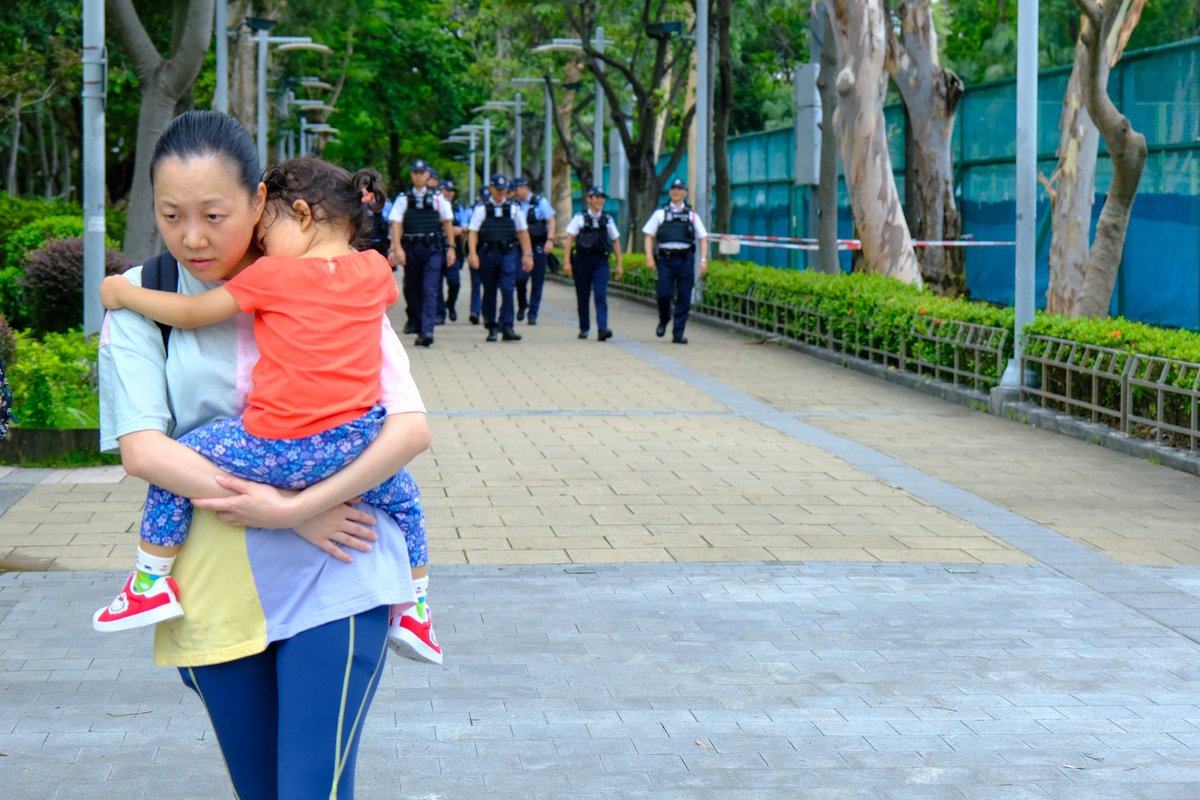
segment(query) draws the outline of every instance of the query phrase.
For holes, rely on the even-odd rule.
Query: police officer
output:
[[[361,192],[362,201],[368,209],[371,221],[370,240],[370,247],[386,257],[390,249],[389,232],[389,224],[383,208],[387,198],[381,183],[378,184],[378,193],[368,189],[369,176],[362,176],[356,184]],[[371,169],[377,182],[381,179],[378,173]]]
[[[447,264],[444,271],[445,295],[439,286],[436,324],[443,325],[448,315],[451,322],[457,321],[456,303],[461,287],[461,277],[460,273],[462,261],[460,257],[453,265]],[[471,213],[470,209],[465,209],[456,202],[457,190],[453,181],[448,180],[440,184],[440,194],[451,207],[453,218],[452,229],[453,237],[451,241],[457,254],[466,253],[464,235]]]
[[[552,244],[556,231],[556,212],[544,197],[532,193],[525,178],[518,176],[511,181],[514,192],[514,199],[521,212],[525,214],[533,250],[534,266],[532,272],[518,274],[516,290],[518,306],[517,321],[523,320],[528,312],[528,324],[536,325],[545,279],[547,264],[546,256],[552,251]]]
[[[430,167],[429,172],[429,177],[427,183],[427,188],[432,190],[437,194],[441,194],[441,185],[440,176],[436,168]]]
[[[674,292],[675,300],[672,342],[679,344],[688,344],[684,332],[690,308],[691,296],[695,283],[695,256],[698,242],[700,255],[699,271],[702,276],[707,272],[707,232],[701,221],[686,203],[687,187],[684,181],[677,178],[669,186],[669,203],[653,213],[643,228],[646,267],[657,270],[657,297],[660,318],[655,334],[662,338],[671,319],[671,300]]]
[[[589,296],[594,290],[599,342],[612,338],[612,331],[608,328],[606,295],[609,273],[609,257],[612,252],[616,253],[616,277],[619,281],[623,274],[622,254],[619,242],[619,232],[613,221],[603,210],[607,196],[601,188],[592,185],[587,192],[587,210],[574,216],[566,227],[565,252],[563,271],[565,276],[573,276],[576,290],[580,330],[579,339],[587,339],[589,331]]]
[[[405,333],[417,333],[416,345],[428,347],[433,344],[437,304],[444,265],[454,265],[457,255],[453,247],[452,212],[448,203],[427,186],[431,167],[424,160],[418,159],[412,165],[410,172],[413,187],[397,197],[390,212],[392,234],[390,258],[393,264],[404,268],[403,284],[407,308],[408,322]]]
[[[471,324],[479,324],[482,310],[482,279],[480,270],[472,268],[468,270],[471,286],[469,320]],[[480,186],[474,204],[468,214],[464,229],[469,228],[470,219],[476,209],[487,203],[490,197],[489,187]]]
[[[484,321],[488,330],[487,341],[496,342],[498,332],[505,341],[519,341],[522,337],[513,330],[514,321],[513,298],[518,260],[524,273],[533,270],[533,257],[526,219],[506,196],[510,183],[503,174],[494,174],[489,181],[490,200],[476,208],[468,225],[469,264],[472,270],[480,273],[483,288],[482,311]],[[499,321],[496,312],[496,298],[497,288],[501,296]]]

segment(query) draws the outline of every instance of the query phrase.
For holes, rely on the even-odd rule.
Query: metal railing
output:
[[[905,331],[867,319],[835,319],[822,311],[777,300],[772,294],[753,286],[743,294],[721,292],[708,288],[699,302],[693,305],[693,313],[765,333],[783,340],[817,347],[983,392],[997,385],[1011,350],[1008,346],[1011,332],[1006,329],[952,320],[921,319]],[[613,283],[609,289],[617,294],[646,299],[655,298],[655,288],[636,284]]]
[[[1023,395],[1037,400],[1042,406],[1109,425],[1133,436],[1195,451],[1200,450],[1200,363],[1144,355],[1052,337],[1035,335],[1028,338],[1023,364],[1032,368],[1033,378],[1022,387]]]

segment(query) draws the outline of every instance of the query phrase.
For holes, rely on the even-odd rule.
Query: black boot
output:
[[[515,332],[512,327],[505,327],[500,330],[502,339],[505,341],[518,341],[523,337]]]
[[[497,341],[498,335],[498,331],[494,328],[490,329],[489,330],[485,341],[492,342]]]

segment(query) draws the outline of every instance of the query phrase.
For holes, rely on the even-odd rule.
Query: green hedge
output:
[[[98,426],[99,412],[97,377],[98,340],[94,337],[89,340],[79,331],[46,334],[40,341],[27,331],[17,333],[16,356],[6,371],[14,396],[13,409],[20,428],[89,428]]]

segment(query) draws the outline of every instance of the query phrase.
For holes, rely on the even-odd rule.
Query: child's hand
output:
[[[101,303],[105,309],[113,310],[123,308],[124,304],[121,298],[125,288],[131,285],[125,277],[120,275],[113,275],[105,278],[101,285],[100,294]]]

